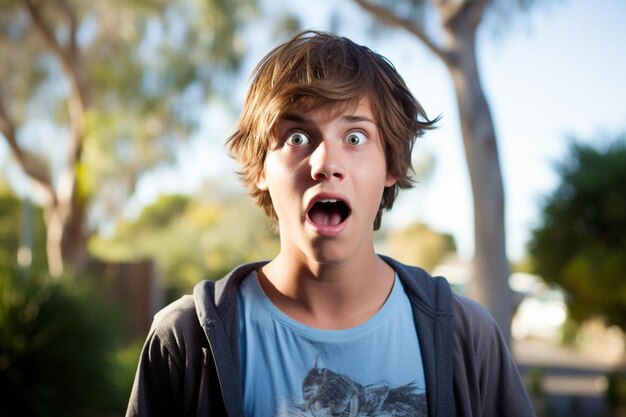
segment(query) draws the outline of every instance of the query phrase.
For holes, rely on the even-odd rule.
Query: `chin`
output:
[[[330,242],[326,239],[322,239],[326,241],[320,243],[319,245],[314,244],[307,256],[310,260],[314,260],[318,264],[323,265],[344,264],[354,257],[354,250],[343,242],[339,241]]]

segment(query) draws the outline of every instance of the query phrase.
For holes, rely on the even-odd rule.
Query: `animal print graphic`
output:
[[[302,391],[304,402],[292,404],[289,409],[278,413],[275,417],[414,417],[427,416],[427,405],[425,393],[419,391],[415,381],[392,389],[387,382],[381,382],[369,385],[361,385],[346,375],[338,374],[327,368],[318,368],[317,362],[313,369],[308,373],[303,382]]]

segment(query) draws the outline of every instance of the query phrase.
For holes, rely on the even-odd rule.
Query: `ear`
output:
[[[388,173],[387,176],[385,183],[385,187],[390,187],[396,184],[397,182],[397,181],[396,177]]]
[[[264,169],[259,175],[256,182],[256,187],[260,190],[264,191],[268,191],[268,188],[264,172]]]

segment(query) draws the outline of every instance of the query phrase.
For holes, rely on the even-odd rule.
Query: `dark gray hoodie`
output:
[[[240,266],[218,282],[204,281],[195,286],[193,296],[185,296],[157,313],[143,349],[130,399],[126,417],[222,416],[244,417],[240,365],[237,307],[237,289],[241,281],[253,271],[263,266],[261,262]],[[450,416],[517,417],[535,416],[518,370],[494,320],[483,307],[472,301],[452,293],[446,279],[432,277],[420,268],[403,265],[389,258],[382,257],[397,273],[409,295],[419,339],[425,373],[429,416],[446,417]]]

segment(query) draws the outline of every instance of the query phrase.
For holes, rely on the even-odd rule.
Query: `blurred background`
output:
[[[123,416],[142,344],[155,312],[205,279],[218,279],[239,263],[273,257],[279,246],[275,233],[239,183],[235,165],[223,145],[232,132],[256,63],[272,48],[302,29],[331,30],[369,47],[392,61],[430,117],[443,116],[438,128],[417,141],[414,158],[416,187],[401,194],[377,236],[378,251],[448,278],[456,291],[488,306],[510,344],[539,416],[626,416],[625,338],[626,316],[626,117],[623,102],[626,92],[626,3],[619,0],[508,0],[443,2],[422,0],[150,0],[96,2],[73,0],[0,0],[0,408],[6,416]]]

